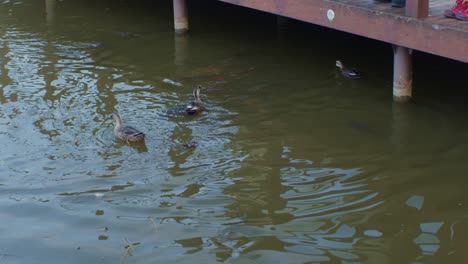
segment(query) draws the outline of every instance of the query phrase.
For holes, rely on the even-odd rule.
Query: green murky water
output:
[[[415,90],[415,101],[407,105],[393,104],[391,98],[391,50],[389,46],[291,21],[278,29],[273,16],[217,4],[211,7],[192,1],[190,16],[192,30],[186,37],[173,36],[171,1],[42,1],[3,1],[0,8],[0,263],[404,263],[468,263],[468,167],[467,156],[468,135],[466,95],[457,80],[447,83],[447,79],[467,70],[466,65],[415,54]],[[119,110],[126,123],[147,133],[146,143],[129,146],[113,137],[111,112]],[[183,108],[191,99],[192,87],[203,85],[202,96],[208,110],[200,116],[192,117],[183,114]],[[365,79],[354,81],[343,79],[333,68],[337,58],[361,68],[367,74]],[[197,141],[197,148],[187,149],[180,144]]]

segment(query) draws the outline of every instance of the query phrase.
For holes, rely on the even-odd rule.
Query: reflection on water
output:
[[[62,263],[65,258],[71,263],[151,263],[157,262],[194,263],[232,262],[238,263],[463,263],[467,261],[468,229],[466,163],[467,127],[464,121],[467,109],[454,98],[446,97],[439,101],[423,95],[440,88],[432,81],[416,83],[419,96],[410,104],[391,103],[391,79],[386,77],[388,65],[378,62],[390,48],[379,46],[367,49],[373,56],[360,57],[342,41],[348,37],[290,21],[281,21],[278,36],[275,17],[213,2],[191,6],[192,33],[184,36],[172,34],[171,2],[140,1],[4,1],[0,6],[0,202],[0,219],[7,224],[0,228],[0,263]],[[126,121],[148,134],[145,143],[129,146],[113,137],[111,113],[117,109]],[[335,57],[347,58],[367,72],[369,77],[357,82],[341,78],[335,71]],[[208,110],[199,116],[186,116],[184,109],[196,84],[205,87],[202,96]],[[352,37],[358,47],[376,44]],[[323,37],[320,43],[307,37],[318,34]],[[208,9],[211,3],[218,11]],[[244,21],[250,21],[247,31]]]

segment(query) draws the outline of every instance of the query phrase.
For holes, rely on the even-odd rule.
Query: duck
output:
[[[340,69],[342,75],[348,78],[355,79],[361,78],[362,76],[361,72],[358,70],[354,68],[349,68],[345,67],[343,63],[341,61],[337,60],[336,62],[336,66]]]
[[[122,140],[125,140],[128,146],[129,145],[130,147],[130,142],[139,142],[143,141],[145,137],[144,133],[130,126],[124,126],[122,120],[121,116],[117,111],[112,113],[112,117],[116,122],[113,132],[115,136],[116,137]]]
[[[193,115],[198,114],[204,111],[205,109],[204,103],[201,101],[200,96],[201,85],[199,85],[193,89],[193,95],[195,99],[187,105],[186,109],[186,113],[190,115]]]
[[[198,146],[198,142],[194,141],[189,141],[191,142],[187,142],[182,144],[180,144],[184,147],[189,149],[194,148]]]

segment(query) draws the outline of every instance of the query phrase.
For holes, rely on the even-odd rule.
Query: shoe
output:
[[[457,14],[456,12],[456,16],[455,18],[459,20],[466,21],[468,21],[468,8],[467,10],[461,11],[460,10]]]
[[[464,0],[456,0],[456,2],[452,8],[445,10],[444,11],[444,16],[448,18],[456,18],[456,14],[462,10],[462,8]]]
[[[452,9],[451,9],[444,10],[444,14],[443,12],[444,17],[449,18],[456,18],[456,11],[455,13]]]
[[[460,0],[461,2],[461,6],[457,13],[456,14],[455,18],[459,20],[466,21],[468,21],[468,0]]]

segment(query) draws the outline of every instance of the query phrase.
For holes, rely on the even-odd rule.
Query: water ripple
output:
[[[60,263],[67,257],[72,263],[94,263],[98,260],[110,263],[152,263],[156,256],[162,262],[189,263],[272,263],[372,263],[391,262],[395,253],[408,252],[399,262],[434,262],[434,257],[444,262],[462,260],[460,246],[466,244],[467,201],[463,186],[466,186],[466,127],[463,111],[448,115],[443,105],[434,110],[420,102],[403,107],[390,104],[386,90],[390,84],[370,79],[352,83],[333,75],[333,46],[323,55],[308,47],[303,50],[286,43],[275,43],[276,36],[232,41],[232,34],[218,34],[194,20],[195,33],[182,38],[172,35],[170,4],[165,8],[146,8],[149,2],[159,7],[165,1],[94,1],[90,0],[48,1],[56,4],[56,21],[44,21],[43,12],[30,12],[25,9],[44,10],[44,1],[7,1],[0,6],[0,140],[0,218],[9,226],[0,228],[6,243],[1,244],[0,260],[27,263],[37,262]],[[121,113],[125,124],[136,127],[146,134],[145,142],[128,145],[113,135],[114,122],[109,115],[116,110]],[[184,106],[193,99],[191,93],[196,85],[203,85],[202,99],[208,108],[201,116],[187,116]],[[196,142],[196,147],[184,148],[186,142]],[[23,8],[30,18],[19,17]],[[238,28],[241,36],[250,31]]]

